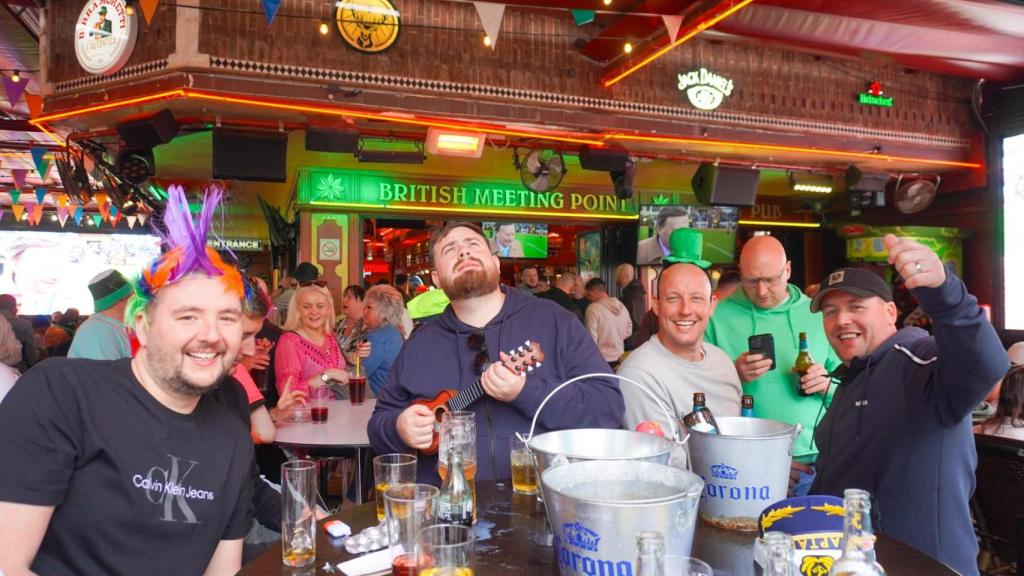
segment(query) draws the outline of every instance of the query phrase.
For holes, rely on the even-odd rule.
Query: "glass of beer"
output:
[[[519,494],[534,495],[538,493],[538,482],[532,454],[527,444],[514,433],[510,440],[510,450],[511,472],[513,491]]]
[[[309,460],[293,460],[282,464],[281,469],[282,520],[281,529],[281,538],[283,561],[286,566],[297,567],[307,566],[315,562],[316,524],[316,499],[317,471],[316,462]]]
[[[448,450],[454,449],[460,451],[463,457],[464,470],[466,479],[469,484],[473,500],[474,523],[477,517],[477,499],[475,481],[477,461],[475,413],[470,411],[450,411],[443,414],[439,437],[438,470],[442,483],[447,477],[447,464]]]
[[[439,488],[425,484],[393,484],[384,492],[386,523],[392,554],[392,576],[417,576],[417,571],[415,553],[416,535],[419,530],[432,522],[435,514],[435,500],[439,492]]]
[[[390,485],[402,483],[415,483],[417,459],[415,455],[395,453],[376,456],[373,461],[377,522],[385,520],[385,510],[384,493]]]
[[[464,526],[445,524],[439,524],[418,530],[416,541],[416,555],[418,576],[474,576],[475,539],[472,529]]]

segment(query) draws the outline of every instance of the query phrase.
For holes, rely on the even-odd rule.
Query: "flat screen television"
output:
[[[144,266],[160,254],[160,241],[156,236],[137,234],[95,234],[68,232],[44,232],[0,230],[0,293],[13,295],[18,299],[20,315],[48,315],[55,311],[77,308],[81,314],[90,314],[94,311],[92,298],[87,286],[90,279],[101,272],[111,268],[117,269],[130,279],[138,275]]]
[[[1003,261],[1004,329],[1009,330],[1024,330],[1024,297],[1019,296],[1024,292],[1024,253],[1021,249],[1024,244],[1024,227],[1020,226],[1024,219],[1024,133],[1004,138],[1002,143],[1003,191]]]
[[[740,208],[734,207],[695,205],[641,205],[639,213],[637,265],[661,264],[663,253],[658,236],[658,220],[662,219],[661,231],[665,245],[672,231],[680,227],[698,228],[704,236],[703,258],[713,263],[733,263],[735,256],[735,244]]]
[[[485,235],[488,239],[492,252],[501,258],[512,258],[543,259],[548,257],[548,224],[541,223],[483,222],[482,227]]]

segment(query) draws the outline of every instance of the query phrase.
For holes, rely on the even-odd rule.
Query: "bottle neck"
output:
[[[637,576],[664,576],[664,561],[665,545],[663,536],[659,533],[655,532],[642,532],[637,538],[638,555]]]
[[[806,339],[801,339],[799,342],[799,351],[802,352],[807,352],[809,351],[809,347],[808,342]]]
[[[871,507],[869,494],[864,492],[852,495],[848,493],[845,497],[844,542],[843,557],[850,558],[874,559],[874,538],[871,523]]]
[[[789,535],[779,532],[770,532],[764,535],[765,561],[765,567],[764,576],[791,576],[793,572],[793,559],[794,547],[792,539]]]

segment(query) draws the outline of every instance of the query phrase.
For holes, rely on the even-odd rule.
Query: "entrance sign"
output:
[[[74,42],[77,60],[84,70],[92,74],[112,74],[121,69],[130,57],[136,42],[138,31],[138,18],[136,14],[127,14],[126,0],[89,0],[82,10],[76,23]]]
[[[688,100],[695,107],[702,110],[714,110],[721,105],[725,98],[732,94],[734,86],[732,80],[723,76],[714,73],[703,68],[686,73],[678,74],[678,89],[685,92]]]

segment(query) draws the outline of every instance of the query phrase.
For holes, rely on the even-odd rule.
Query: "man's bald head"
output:
[[[763,309],[774,308],[788,299],[788,284],[791,270],[783,245],[773,236],[754,236],[743,246],[740,256],[741,285],[749,300],[757,307]]]
[[[577,274],[570,272],[566,272],[557,277],[554,284],[556,288],[560,289],[568,294],[572,294],[576,282]]]

